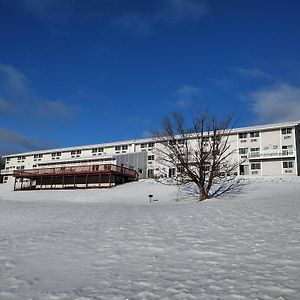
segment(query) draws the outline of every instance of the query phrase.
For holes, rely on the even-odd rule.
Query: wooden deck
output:
[[[14,171],[13,175],[15,178],[14,190],[50,189],[61,189],[84,188],[109,188],[116,185],[138,180],[138,174],[135,170],[124,167],[111,164],[100,164],[98,165],[90,165],[82,166],[64,167],[18,170]]]

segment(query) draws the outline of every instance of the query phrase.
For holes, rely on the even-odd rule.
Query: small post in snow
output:
[[[150,204],[152,201],[152,199],[153,195],[151,193],[149,196]]]

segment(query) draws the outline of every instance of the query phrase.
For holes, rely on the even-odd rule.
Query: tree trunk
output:
[[[207,199],[208,197],[208,192],[204,189],[206,188],[201,187],[197,187],[199,188],[199,196],[200,194],[199,198],[199,202],[201,202]]]

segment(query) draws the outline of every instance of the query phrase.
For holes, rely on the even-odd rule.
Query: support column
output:
[[[86,175],[86,190],[88,187],[88,175]]]
[[[14,191],[16,191],[16,182],[17,178],[15,176],[14,187]]]
[[[111,188],[111,173],[109,173],[109,188]]]
[[[23,181],[24,179],[22,177],[21,182],[21,191],[23,188]]]
[[[65,178],[63,174],[62,179],[62,189],[64,189]]]
[[[51,190],[53,187],[53,176],[51,176],[51,180],[50,183],[51,181],[50,186]]]
[[[99,181],[98,179],[99,183],[99,189],[101,186],[101,174],[99,172]]]
[[[76,186],[76,175],[74,175],[73,182],[73,187],[75,190]]]

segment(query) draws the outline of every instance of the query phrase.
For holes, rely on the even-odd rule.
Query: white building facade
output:
[[[1,172],[0,176],[2,184],[14,184],[14,171],[40,169],[48,168],[108,164],[119,165],[136,170],[139,174],[139,178],[151,178],[163,175],[172,177],[176,175],[177,170],[175,166],[165,166],[160,164],[157,156],[156,149],[161,145],[154,139],[150,138],[93,145],[53,149],[14,154],[4,156],[5,161],[5,165]],[[239,167],[236,171],[237,175],[253,176],[282,175],[291,175],[298,176],[300,172],[300,122],[283,123],[232,129],[229,140],[231,148],[234,152],[232,159],[238,162]]]

